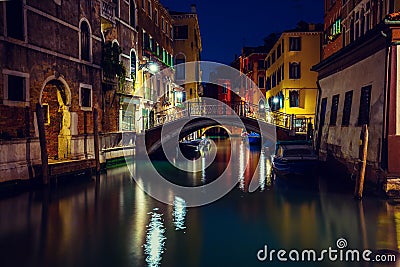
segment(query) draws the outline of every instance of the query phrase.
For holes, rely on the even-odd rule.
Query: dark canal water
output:
[[[327,248],[338,249],[337,239],[344,238],[348,245],[341,252],[346,253],[345,249],[372,250],[374,256],[378,253],[396,253],[400,247],[400,206],[369,195],[361,202],[354,201],[350,190],[338,190],[341,186],[332,187],[334,181],[321,178],[318,187],[310,189],[272,186],[269,177],[269,155],[255,151],[245,152],[237,142],[238,153],[243,153],[232,172],[246,168],[243,177],[230,173],[233,178],[240,178],[237,186],[221,199],[202,207],[188,208],[184,199],[171,195],[174,200],[174,206],[158,202],[142,191],[132,177],[126,166],[109,170],[96,183],[96,179],[71,183],[55,188],[48,194],[42,191],[31,191],[0,200],[0,266],[205,266],[357,266],[376,266],[363,262],[330,261],[327,254],[322,262],[280,262],[274,254],[273,260],[258,261],[257,253],[266,246],[269,250],[298,250],[301,259],[301,251],[315,249],[318,253]],[[231,152],[225,142],[218,142],[219,149],[215,164],[200,172],[183,176],[181,172],[177,173],[164,160],[153,161],[155,167],[177,183],[199,185],[213,179],[225,168],[227,158]],[[253,174],[259,187],[255,192],[248,193],[248,187]],[[140,160],[132,164],[132,169],[147,168]],[[139,182],[146,183],[146,177],[136,177]],[[395,267],[396,263],[375,265]],[[247,168],[242,163],[248,159],[250,163]],[[259,158],[263,164],[257,165]]]

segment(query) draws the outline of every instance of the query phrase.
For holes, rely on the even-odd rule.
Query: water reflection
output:
[[[157,213],[158,209],[157,208],[150,212],[151,218],[150,222],[147,227],[148,229],[147,231],[146,242],[144,246],[144,252],[146,256],[147,254],[146,261],[149,267],[156,267],[160,265],[162,259],[162,255],[165,251],[165,239],[166,241],[165,233],[165,229],[164,225],[162,221],[162,214]]]
[[[261,186],[266,175],[264,189],[268,188],[269,155],[253,151],[246,152],[246,147],[237,142],[235,146],[235,153],[241,152],[241,160],[236,163],[231,176],[236,179],[241,172],[242,186],[233,190],[223,198],[204,207],[187,209],[185,200],[170,192],[165,192],[174,202],[173,206],[165,205],[156,201],[143,192],[137,184],[132,183],[130,172],[124,167],[108,171],[100,176],[99,183],[92,181],[59,187],[48,193],[40,190],[24,193],[14,197],[0,200],[0,253],[2,267],[15,266],[144,266],[171,266],[175,267],[194,266],[261,266],[256,257],[256,253],[265,243],[271,248],[325,249],[335,245],[337,238],[345,238],[351,248],[400,251],[400,204],[368,196],[361,202],[354,202],[352,193],[332,192],[331,186],[325,186],[321,183],[321,191],[302,191],[295,188],[284,191],[273,188],[248,194],[243,191],[255,172],[255,182]],[[147,180],[145,176],[137,180],[141,187],[146,186]],[[212,173],[208,170],[197,175],[209,178]],[[192,180],[192,176],[179,176],[171,171],[179,179]],[[226,161],[220,160],[218,168],[226,168]],[[147,168],[138,162],[135,168]],[[349,263],[348,266],[359,266],[360,263]],[[163,162],[157,162],[162,168],[166,168]],[[260,157],[259,169],[255,163]],[[270,266],[276,266],[280,263],[272,262]],[[226,156],[220,155],[218,159],[222,159]]]
[[[245,172],[248,158],[247,157],[246,151],[245,148],[245,142],[242,141],[240,144],[239,151],[239,169],[238,173],[239,183],[239,188],[243,191],[245,191]]]
[[[262,149],[260,154],[259,169],[260,167],[259,174],[259,182],[260,190],[263,191],[265,190],[266,178],[267,175],[266,170],[266,162],[265,151],[263,150]]]
[[[186,229],[185,223],[186,213],[186,202],[185,200],[181,198],[176,196],[173,203],[173,221],[175,226],[175,230],[182,230]]]
[[[205,156],[202,156],[201,162],[202,166],[201,171],[201,182],[204,184],[206,181],[206,160]]]

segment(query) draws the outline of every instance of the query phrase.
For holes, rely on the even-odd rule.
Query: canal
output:
[[[172,195],[173,205],[168,205],[155,200],[141,189],[146,182],[146,165],[138,159],[128,166],[110,169],[99,177],[83,181],[60,184],[50,192],[35,190],[0,199],[0,228],[1,266],[209,266],[375,266],[364,262],[347,262],[345,256],[347,250],[372,250],[370,258],[380,253],[384,255],[396,254],[400,247],[400,206],[369,194],[362,202],[355,201],[348,187],[335,183],[335,176],[320,177],[318,186],[301,188],[286,186],[275,186],[269,175],[270,162],[268,153],[243,149],[243,143],[236,139],[234,143],[235,153],[239,153],[239,162],[235,162],[228,175],[239,181],[230,192],[216,201],[200,207],[187,207],[185,199]],[[212,165],[195,173],[185,173],[174,168],[163,159],[153,160],[153,166],[169,180],[184,185],[200,186],[214,180],[222,173],[232,152],[226,141],[215,141],[218,152]],[[318,261],[322,250],[336,249],[336,257],[331,260],[326,253],[322,261]],[[286,264],[270,251],[285,249]],[[302,259],[305,250],[316,250],[316,263],[309,254]],[[254,192],[248,192],[252,178],[258,185]],[[394,262],[376,266],[396,266]],[[142,177],[133,178],[140,173]]]

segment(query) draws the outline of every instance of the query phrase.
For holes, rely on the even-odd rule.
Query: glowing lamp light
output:
[[[150,72],[155,73],[159,71],[159,67],[156,63],[152,62],[150,62],[148,66]]]
[[[157,63],[152,62],[149,62],[139,65],[139,70],[142,69],[144,69],[148,71],[153,74],[159,71],[159,67]]]
[[[176,92],[176,96],[178,99],[182,99],[183,97],[183,93],[179,91]]]
[[[264,104],[261,104],[260,107],[261,110],[264,110],[265,106]]]
[[[280,102],[279,101],[278,97],[274,97],[273,102],[274,103],[276,104]]]

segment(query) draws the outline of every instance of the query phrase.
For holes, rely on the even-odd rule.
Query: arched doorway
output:
[[[71,124],[70,106],[71,100],[71,96],[69,88],[65,81],[61,78],[49,77],[45,82],[42,88],[39,102],[42,106],[44,110],[45,127],[46,141],[48,156],[51,159],[69,159],[71,152],[71,132],[70,128]]]

